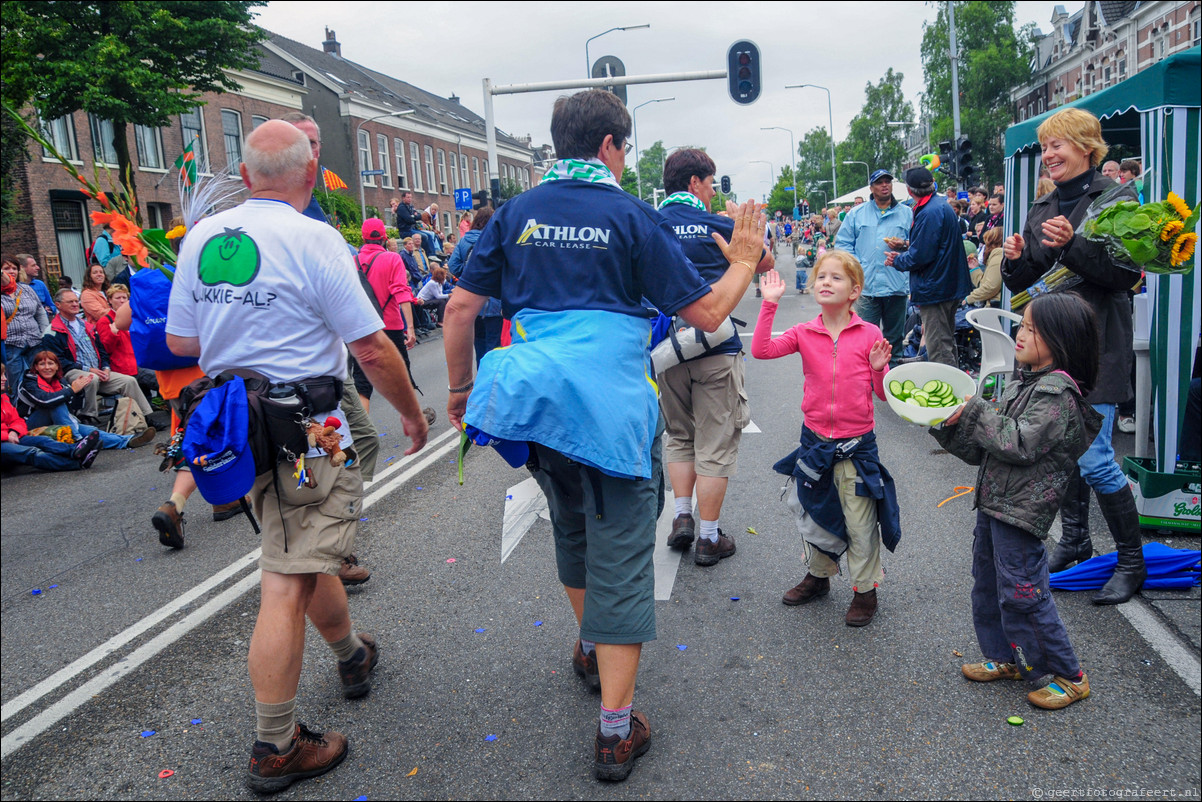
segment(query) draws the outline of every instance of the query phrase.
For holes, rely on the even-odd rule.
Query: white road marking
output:
[[[761,433],[762,431],[753,421],[749,421],[748,425],[741,431],[745,434]]]
[[[117,672],[100,674],[2,738],[2,752],[5,757],[91,699],[94,694],[107,687],[157,654],[258,584],[258,569],[137,649],[117,665]],[[45,695],[54,691],[188,605],[255,563],[261,555],[261,549],[255,549],[199,584],[153,612],[4,705],[0,714],[0,721],[5,721]],[[403,470],[402,474],[366,496],[361,507],[365,510],[458,446],[458,430],[452,428],[427,444],[423,451],[403,457],[377,475],[371,483],[365,483],[365,490],[376,487],[392,473]]]
[[[1202,696],[1202,664],[1192,651],[1183,646],[1177,636],[1167,629],[1161,621],[1147,608],[1142,600],[1134,600],[1118,606],[1118,610],[1144,639],[1186,683],[1197,695]]]
[[[667,540],[675,514],[674,499],[671,488],[666,488],[664,509],[657,522],[653,557],[655,585],[654,597],[656,601],[665,601],[670,599],[682,557],[682,552],[670,549],[667,545]]]
[[[505,562],[512,552],[539,517],[550,520],[548,502],[533,476],[520,483],[507,489],[502,530],[501,553],[501,563]]]

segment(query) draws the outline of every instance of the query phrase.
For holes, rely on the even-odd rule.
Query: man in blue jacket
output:
[[[903,254],[891,251],[886,254],[885,265],[910,274],[910,300],[919,308],[929,360],[958,368],[958,360],[954,336],[956,309],[960,301],[972,288],[957,215],[945,199],[937,194],[932,174],[926,168],[916,167],[906,171],[905,178],[909,194],[915,200],[909,248]]]
[[[878,169],[870,176],[870,189],[873,202],[860,204],[850,210],[836,236],[833,247],[853,253],[863,266],[865,283],[856,311],[866,322],[879,326],[892,347],[894,365],[901,359],[908,290],[908,283],[904,275],[885,266],[885,254],[889,250],[884,241],[885,237],[909,238],[913,215],[910,209],[896,200],[893,195],[893,177],[887,170]]]

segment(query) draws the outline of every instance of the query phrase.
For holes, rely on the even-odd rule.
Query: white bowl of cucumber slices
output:
[[[902,364],[887,373],[884,380],[886,398],[891,409],[904,420],[924,426],[932,426],[943,422],[962,404],[965,396],[976,394],[976,381],[968,374],[958,369],[940,363],[928,362]]]

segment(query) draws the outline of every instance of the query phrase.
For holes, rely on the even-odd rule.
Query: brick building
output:
[[[1143,70],[1167,56],[1202,44],[1202,24],[1199,0],[1161,0],[1154,2],[1135,0],[1091,0],[1072,16],[1061,6],[1056,6],[1051,21],[1053,30],[1045,35],[1037,30],[1031,81],[1010,91],[1015,121],[1019,122],[1113,85]]]
[[[323,49],[311,48],[271,33],[259,47],[260,63],[256,70],[230,72],[242,88],[236,92],[204,95],[205,104],[160,129],[129,125],[127,131],[135,185],[146,227],[167,227],[179,210],[178,172],[172,165],[187,141],[195,140],[200,173],[240,164],[246,135],[265,120],[301,110],[318,121],[323,137],[322,163],[349,184],[346,193],[358,202],[361,179],[367,206],[387,211],[388,200],[404,188],[412,189],[419,209],[437,202],[442,230],[453,230],[456,222],[452,189],[488,187],[487,154],[483,119],[451,98],[441,98],[412,85],[343,59],[333,31],[327,29]],[[65,273],[79,283],[85,271],[85,252],[96,232],[88,215],[100,205],[84,196],[58,162],[33,145],[29,160],[15,174],[18,220],[2,229],[2,253],[33,253],[50,274]],[[82,112],[43,123],[50,139],[85,174],[96,162],[116,172],[111,123]],[[538,180],[529,138],[521,139],[498,132],[499,161],[502,179],[509,178],[525,190]],[[360,178],[359,169],[385,172]],[[374,118],[409,109],[405,116]]]

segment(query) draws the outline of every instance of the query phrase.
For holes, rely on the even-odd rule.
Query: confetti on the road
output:
[[[105,503],[105,500],[103,499],[101,499],[97,501],[99,502],[97,503],[101,504]]]
[[[40,595],[42,594],[42,590],[38,589],[32,589],[31,591],[31,595]]]
[[[143,558],[141,557],[137,558],[136,558],[135,562],[139,562],[143,561]]]
[[[973,492],[975,488],[968,486],[957,486],[952,488],[955,494],[937,504],[936,507],[940,508],[945,504],[955,499],[966,495]]]
[[[449,558],[445,561],[449,564],[455,563],[456,562],[456,558]]]
[[[751,527],[747,527],[746,532],[753,535],[758,535],[758,533],[755,529]]]
[[[168,769],[164,769],[159,773],[158,777],[161,779],[165,779],[170,777],[174,775],[175,771]]]
[[[153,730],[145,730],[141,732],[140,737],[145,738],[151,737],[157,733]]]
[[[506,500],[512,500],[513,498],[514,497],[510,494],[506,496]]]
[[[681,651],[684,651],[688,649],[687,645],[679,644],[678,644],[676,648]]]
[[[194,725],[198,725],[202,724],[202,719],[199,718],[195,718],[191,720],[191,724]]]
[[[58,585],[57,584],[53,584],[49,586],[48,589],[54,589],[58,587]]]
[[[356,802],[367,802],[368,798],[366,795],[362,795],[358,797],[356,797]]]
[[[537,627],[539,627],[543,625],[543,621],[535,621],[533,625]]]
[[[358,519],[362,522],[365,522],[369,519],[365,516]]]
[[[1024,723],[1024,719],[1021,717],[1016,715],[1008,717],[1007,723],[1013,726],[1022,726]]]
[[[417,489],[416,490],[420,491],[424,490],[424,488],[420,486],[419,486],[415,488]]]
[[[415,776],[418,771],[418,767],[415,767],[405,776],[410,777]]]
[[[486,736],[484,740],[489,741],[489,742],[496,741],[498,737],[494,734],[491,734]]]
[[[740,597],[736,597],[730,597],[730,599],[732,602],[736,602],[740,600]]]
[[[474,630],[476,634],[484,633],[487,630],[484,628],[478,628]]]
[[[963,657],[963,655],[960,651],[956,650],[953,650],[953,655],[957,657]]]

